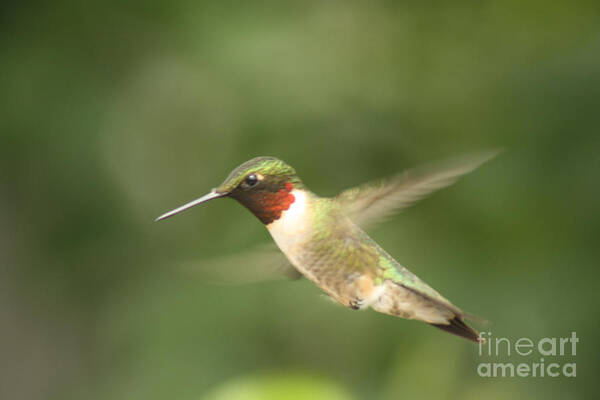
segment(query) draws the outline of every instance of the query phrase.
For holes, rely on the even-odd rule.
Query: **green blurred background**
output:
[[[455,2],[327,1],[285,2],[56,1],[3,4],[0,23],[0,396],[4,399],[413,399],[591,398],[597,386],[600,353],[597,292],[600,184],[600,7],[597,1],[522,2],[518,1]],[[498,337],[561,337],[576,331],[580,341],[576,356],[557,359],[577,361],[577,378],[480,378],[476,371],[480,358],[477,346],[424,325],[371,312],[353,312],[324,299],[319,290],[307,280],[268,282],[237,286],[216,286],[179,268],[181,264],[239,252],[270,240],[264,227],[247,211],[230,200],[211,203],[160,224],[152,222],[160,213],[197,197],[221,182],[232,168],[256,155],[274,155],[292,164],[312,191],[330,196],[347,187],[431,161],[498,146],[507,150],[493,162],[370,232],[396,258],[461,307],[494,322],[486,329]],[[538,356],[491,358],[517,362],[538,362]]]

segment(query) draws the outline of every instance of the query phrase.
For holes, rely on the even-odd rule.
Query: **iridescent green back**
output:
[[[311,242],[304,251],[303,263],[323,280],[323,285],[332,286],[341,290],[348,280],[363,274],[372,275],[377,286],[387,279],[421,294],[433,300],[453,308],[451,303],[423,281],[396,261],[360,228],[346,217],[334,199],[314,197],[313,204],[312,224],[313,228]]]

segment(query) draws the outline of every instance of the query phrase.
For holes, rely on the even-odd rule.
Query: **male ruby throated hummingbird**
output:
[[[448,185],[496,155],[496,152],[487,152],[457,159],[435,166],[413,170],[387,180],[350,189],[332,198],[319,197],[306,187],[291,166],[274,157],[257,157],[242,164],[231,172],[222,184],[204,196],[160,216],[157,221],[169,217],[208,200],[229,197],[236,200],[252,212],[267,228],[279,248],[296,270],[312,281],[334,300],[352,309],[372,308],[376,311],[404,318],[420,320],[448,332],[475,342],[481,341],[479,334],[464,322],[466,314],[394,259],[360,228],[397,210],[408,206],[430,193]]]

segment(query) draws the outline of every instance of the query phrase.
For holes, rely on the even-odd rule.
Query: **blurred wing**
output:
[[[302,276],[289,262],[283,253],[273,244],[260,246],[256,248],[230,255],[209,259],[190,261],[183,264],[183,268],[188,272],[200,277],[204,281],[212,284],[233,285],[248,284],[265,281],[288,279],[297,279]]]
[[[407,171],[389,179],[349,189],[341,193],[337,198],[343,210],[354,222],[363,227],[379,221],[399,210],[409,206],[433,192],[454,183],[460,177],[472,171],[498,154],[498,150],[479,153]]]

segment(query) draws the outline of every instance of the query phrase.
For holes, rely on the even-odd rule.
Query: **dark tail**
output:
[[[481,340],[484,344],[485,340],[479,336],[479,333],[465,323],[461,317],[457,316],[450,320],[448,324],[430,324],[433,326],[440,329],[452,334],[462,337],[478,344]]]

